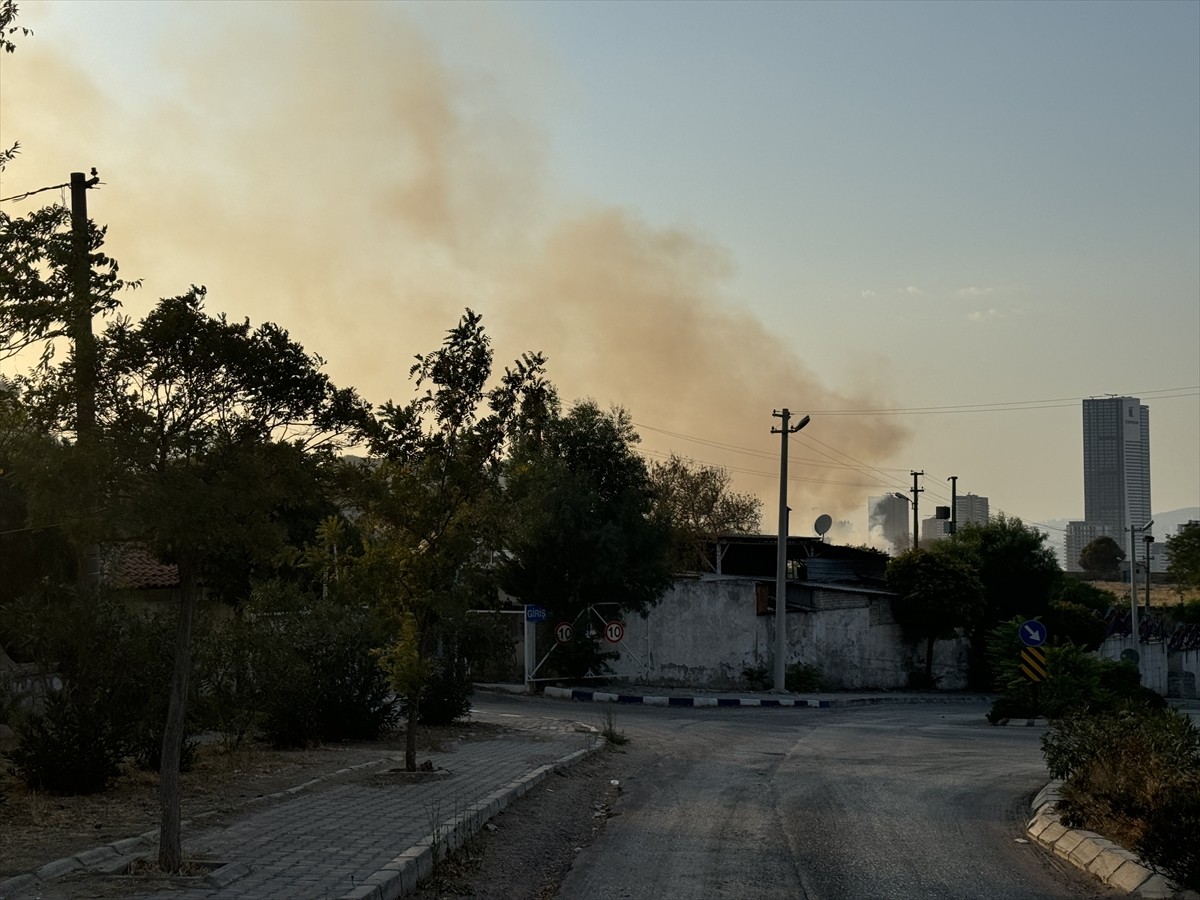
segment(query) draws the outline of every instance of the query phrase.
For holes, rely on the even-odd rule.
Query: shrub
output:
[[[228,660],[225,679],[216,681],[222,691],[237,691],[238,700],[254,709],[262,736],[277,747],[303,746],[318,741],[372,739],[394,727],[398,714],[396,701],[372,651],[382,641],[368,613],[363,609],[307,597],[290,585],[274,583],[257,586],[245,613],[242,660]],[[244,710],[238,713],[244,722],[254,717]],[[241,672],[241,683],[228,672]]]
[[[748,684],[750,690],[757,691],[769,689],[771,685],[771,677],[766,665],[758,664],[760,665],[745,667],[742,672],[742,676]]]
[[[87,794],[102,791],[120,772],[125,745],[104,702],[95,698],[85,700],[64,689],[48,694],[42,714],[29,714],[17,718],[18,745],[9,752],[13,772],[32,788],[59,794]]]
[[[1143,860],[1183,890],[1200,891],[1200,775],[1193,774],[1183,778],[1168,789],[1161,789],[1147,816],[1143,833],[1135,848]]]
[[[470,699],[473,689],[465,661],[461,658],[450,657],[436,661],[429,679],[422,693],[418,719],[425,725],[447,725],[466,716],[472,707]]]
[[[46,689],[43,704],[15,717],[18,746],[11,754],[17,773],[32,786],[59,793],[101,791],[118,772],[124,755],[145,745],[147,733],[160,739],[165,718],[166,681],[160,680],[163,664],[169,672],[171,643],[162,641],[157,633],[163,626],[147,618],[132,615],[102,595],[80,596],[62,587],[48,586],[42,594],[11,604],[5,611],[9,633],[19,635],[25,652],[35,661]]]
[[[1176,844],[1188,827],[1188,809],[1200,809],[1200,801],[1194,795],[1200,772],[1200,731],[1186,714],[1170,709],[1152,709],[1128,704],[1119,709],[1097,714],[1076,713],[1053,722],[1043,738],[1043,752],[1051,777],[1064,779],[1058,808],[1066,825],[1094,830],[1128,847],[1148,846],[1155,854],[1180,846]],[[1163,816],[1163,808],[1188,795],[1191,799],[1181,799],[1178,819]]]

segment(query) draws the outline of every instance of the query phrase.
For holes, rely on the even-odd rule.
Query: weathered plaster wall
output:
[[[756,615],[755,581],[750,579],[679,581],[644,619],[633,615],[625,620],[626,630],[615,674],[653,684],[719,688],[744,687],[743,669],[756,666],[771,668],[775,636],[773,615]],[[889,598],[815,588],[801,601],[811,609],[787,613],[788,661],[816,666],[830,689],[876,689],[908,687],[908,671],[924,667],[924,648],[905,643],[899,627],[893,622]],[[940,641],[935,644],[934,673],[941,688],[965,688],[966,641]]]

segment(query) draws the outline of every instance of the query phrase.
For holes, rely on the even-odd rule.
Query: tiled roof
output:
[[[105,581],[113,588],[135,590],[139,589],[172,588],[179,586],[178,566],[164,564],[154,559],[146,549],[133,545],[128,545],[114,550],[112,560],[106,568]]]

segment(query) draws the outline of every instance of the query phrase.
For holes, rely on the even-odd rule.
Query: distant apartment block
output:
[[[958,525],[971,524],[987,525],[989,518],[989,498],[969,493],[962,495],[958,495],[955,502],[956,510],[955,517]]]
[[[1111,536],[1107,525],[1082,521],[1070,521],[1067,526],[1064,549],[1065,558],[1062,562],[1064,570],[1070,572],[1083,572],[1082,566],[1078,563],[1083,550],[1093,539],[1104,536],[1110,536],[1128,552],[1127,543],[1122,544],[1119,533]]]
[[[1128,548],[1130,526],[1139,527],[1151,519],[1149,409],[1136,397],[1106,397],[1083,400],[1084,522],[1089,526],[1102,526],[1123,547]],[[1068,547],[1068,564],[1077,564],[1077,555],[1073,560]]]

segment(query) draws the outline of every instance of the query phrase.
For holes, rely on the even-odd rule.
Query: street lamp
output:
[[[785,691],[786,649],[786,556],[788,532],[787,479],[787,435],[800,431],[810,422],[810,416],[806,415],[795,425],[789,427],[790,410],[785,408],[772,414],[781,419],[781,427],[771,431],[781,435],[780,490],[777,554],[775,613],[776,638],[774,660],[774,690],[781,692]]]

